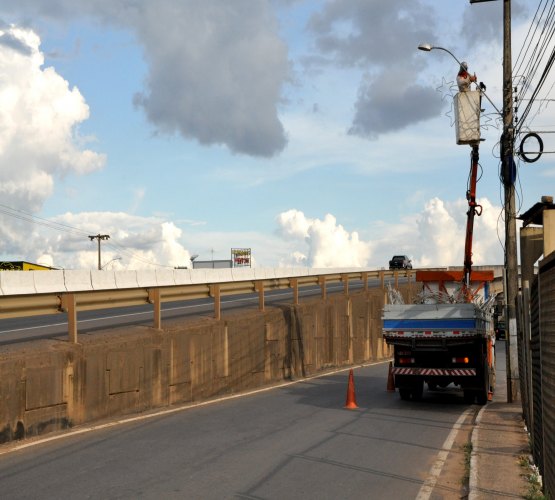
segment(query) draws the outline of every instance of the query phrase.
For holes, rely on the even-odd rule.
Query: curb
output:
[[[472,449],[470,463],[469,486],[468,500],[479,500],[478,483],[478,468],[477,466],[478,454],[477,450],[479,441],[479,428],[483,413],[487,409],[487,405],[480,409],[476,418],[474,427],[471,436],[471,441]]]

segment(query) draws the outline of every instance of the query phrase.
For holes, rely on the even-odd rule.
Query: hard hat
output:
[[[460,65],[462,70],[463,68],[466,72],[467,68],[468,70],[468,66],[467,62],[463,61],[463,63],[462,61]]]

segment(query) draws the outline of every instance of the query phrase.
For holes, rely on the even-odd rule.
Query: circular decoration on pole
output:
[[[543,141],[537,133],[532,132],[525,135],[522,139],[520,145],[519,152],[522,159],[527,163],[533,163],[537,161],[541,156],[543,152]],[[526,155],[531,153],[529,150],[525,154],[524,146],[526,141],[531,138],[537,139],[538,147],[538,153],[532,153],[537,155],[530,157]]]

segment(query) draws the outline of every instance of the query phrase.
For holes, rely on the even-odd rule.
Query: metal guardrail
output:
[[[69,342],[77,343],[77,312],[149,304],[153,304],[153,328],[161,329],[161,304],[167,302],[184,301],[202,298],[214,298],[214,319],[221,319],[221,297],[226,296],[259,293],[259,311],[265,311],[265,292],[274,290],[293,289],[293,304],[299,304],[299,289],[308,286],[320,286],[322,299],[326,299],[326,284],[331,283],[343,282],[345,295],[349,293],[349,282],[355,280],[363,282],[364,291],[368,289],[368,279],[380,279],[380,287],[384,288],[386,278],[392,278],[397,289],[399,277],[406,277],[409,281],[415,270],[381,270],[375,271],[354,272],[253,280],[141,288],[134,288],[21,295],[3,296],[0,300],[0,319],[8,318],[67,313]]]

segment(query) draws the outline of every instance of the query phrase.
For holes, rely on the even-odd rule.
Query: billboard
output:
[[[231,259],[234,267],[251,267],[251,248],[231,248]]]

